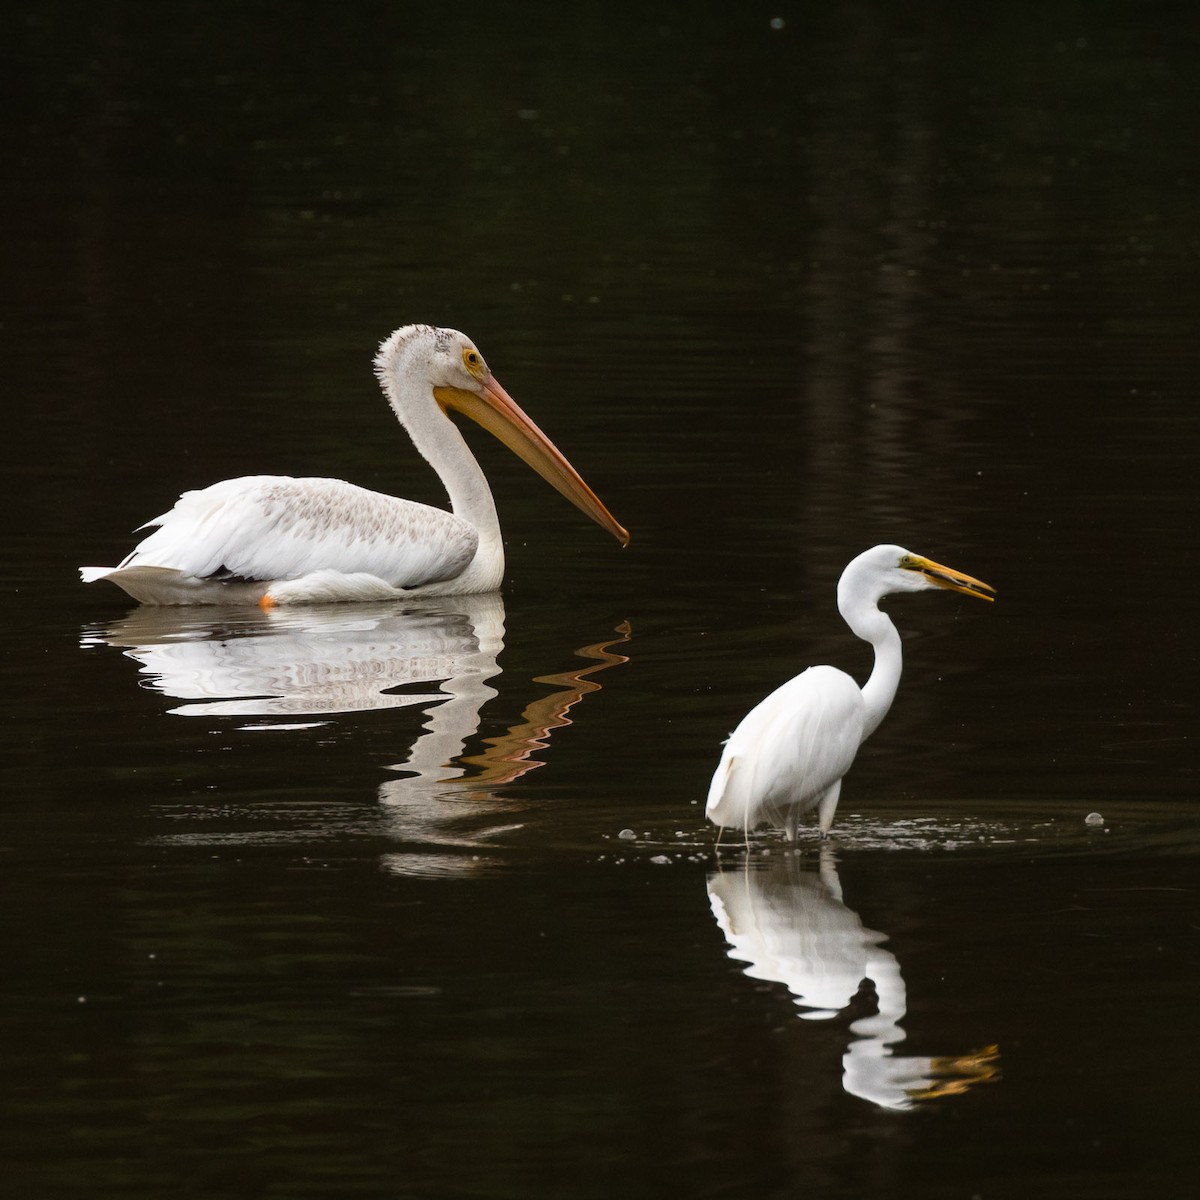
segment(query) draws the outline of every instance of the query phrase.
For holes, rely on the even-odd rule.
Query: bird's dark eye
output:
[[[464,346],[461,352],[462,366],[475,379],[482,379],[488,374],[488,368],[480,352],[472,346]]]

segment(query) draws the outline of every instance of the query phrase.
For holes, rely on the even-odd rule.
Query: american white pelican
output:
[[[837,592],[838,611],[854,633],[874,646],[875,660],[871,676],[861,689],[848,674],[830,666],[812,666],[769,695],[745,716],[727,741],[709,791],[705,814],[718,826],[735,826],[748,832],[762,821],[783,826],[788,840],[795,841],[799,817],[815,808],[822,839],[832,826],[842,780],[863,741],[876,729],[893,702],[902,669],[901,637],[893,623],[876,605],[886,594],[942,588],[989,600],[995,598],[993,587],[894,545],[879,545],[853,558],[840,577]]]
[[[453,409],[479,422],[595,521],[626,545],[630,537],[556,448],[495,380],[476,346],[461,332],[422,325],[402,326],[382,343],[375,358],[376,375],[399,421],[447,488],[452,512],[378,493],[335,479],[250,476],[225,481],[182,495],[171,511],[145,524],[156,527],[117,568],[81,567],[84,582],[108,579],[145,604],[207,604],[257,602],[262,605],[373,600],[404,594],[466,594],[492,591],[500,587],[504,565],[503,545],[493,497],[482,470],[447,412]]]

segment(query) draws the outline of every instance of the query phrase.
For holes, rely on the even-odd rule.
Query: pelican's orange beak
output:
[[[557,448],[523,411],[489,372],[480,382],[479,393],[452,387],[434,387],[434,397],[443,408],[461,412],[494,435],[578,508],[611,533],[625,546],[631,541],[628,531],[620,525]]]

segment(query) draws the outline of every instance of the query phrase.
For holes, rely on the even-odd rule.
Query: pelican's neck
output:
[[[875,601],[854,597],[843,597],[839,592],[839,610],[855,635],[871,644],[875,654],[874,665],[870,676],[861,690],[865,705],[863,741],[873,733],[889,710],[895,696],[902,670],[902,648],[900,635],[891,619],[878,608]]]
[[[502,538],[494,500],[485,475],[457,427],[436,401],[423,371],[412,367],[402,348],[398,347],[396,355],[381,374],[381,385],[393,410],[419,452],[435,471],[445,488],[454,514],[471,524],[479,534],[479,546],[475,561],[498,559],[502,572],[503,562]]]

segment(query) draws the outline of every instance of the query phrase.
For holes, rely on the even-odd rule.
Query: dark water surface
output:
[[[511,5],[32,4],[3,16],[4,280],[0,303],[6,407],[0,934],[0,1189],[17,1196],[1122,1197],[1189,1195],[1197,1172],[1196,532],[1200,342],[1200,17],[1169,3],[982,7],[870,3],[843,6]],[[439,504],[440,489],[391,420],[369,370],[375,344],[399,323],[460,326],[634,536],[623,552],[495,444],[473,437],[497,495],[510,558],[503,597],[309,611],[146,611],[75,577],[76,565],[114,562],[182,489],[249,472],[332,475]],[[993,607],[943,593],[893,601],[908,659],[896,706],[847,779],[832,845],[716,852],[702,803],[724,734],[763,693],[814,661],[866,674],[870,652],[837,619],[832,589],[846,560],[876,541],[895,541],[988,580],[1000,593]]]

